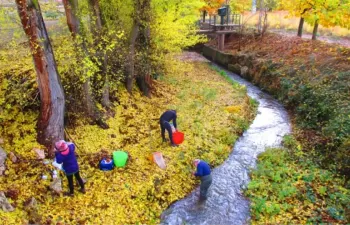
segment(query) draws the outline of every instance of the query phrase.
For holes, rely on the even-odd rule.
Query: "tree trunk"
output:
[[[135,68],[135,48],[136,40],[139,34],[139,25],[137,20],[135,18],[131,34],[129,40],[129,50],[127,58],[126,73],[127,73],[126,84],[127,89],[130,94],[132,93],[133,84]]]
[[[78,1],[76,0],[63,0],[63,2],[65,10],[67,22],[67,24],[73,38],[73,41],[76,42],[76,36],[80,34],[80,22],[77,14],[78,8]],[[94,120],[94,105],[91,94],[90,81],[89,77],[88,79],[87,77],[83,85],[84,101],[86,113]],[[83,52],[85,53],[87,52],[86,47],[84,42],[78,47],[82,48]],[[75,43],[75,48],[78,48],[77,43]],[[80,57],[84,57],[82,56],[78,56],[78,58]]]
[[[302,37],[303,29],[304,22],[304,18],[302,17],[301,16],[298,28],[298,31],[297,36]]]
[[[104,77],[104,81],[102,93],[102,100],[101,102],[104,107],[109,110],[111,105],[109,95],[109,84],[108,71],[108,67],[107,60],[108,58],[106,50],[102,47],[102,50],[100,49],[97,54],[99,55],[100,61],[102,65],[102,76]],[[100,10],[99,0],[89,0],[91,6],[93,10],[93,14],[95,18],[95,22],[96,30],[95,36],[98,37],[98,42],[100,43],[104,46],[104,43],[101,43],[102,42],[102,38],[100,37],[104,34],[104,29],[108,29],[106,27],[106,22],[102,17],[101,8]]]
[[[80,26],[80,21],[78,15],[78,1],[76,0],[63,0],[63,2],[66,14],[67,24],[71,33],[74,42],[76,42],[76,37],[77,35],[81,35]],[[94,121],[102,121],[101,116],[94,102],[92,95],[91,87],[90,82],[90,78],[86,77],[84,82],[83,85],[83,99],[85,107],[85,110],[88,116]],[[87,55],[88,55],[88,53],[85,41],[83,40],[79,47],[77,43],[75,43],[75,48],[79,48],[78,47],[82,49],[83,55],[78,56],[80,59]]]
[[[261,34],[263,33],[264,13],[265,12],[264,7],[264,0],[260,0],[259,16],[258,21],[258,33]]]
[[[94,21],[98,31],[100,32],[102,29],[103,25],[103,21],[101,16],[101,12],[99,4],[99,0],[89,0],[90,4],[90,7],[91,5],[93,12],[94,17],[95,15],[95,19]]]
[[[76,36],[78,33],[79,35],[79,30],[80,22],[77,15],[78,4],[78,0],[63,0],[63,2],[65,10],[67,22],[67,24],[73,38],[74,40]]]
[[[91,119],[92,117],[94,121],[95,119],[95,109],[94,111],[95,105],[93,104],[93,100],[91,94],[90,79],[88,76],[83,84],[83,91],[84,93],[83,100],[86,107],[86,112]]]
[[[53,51],[43,19],[38,1],[22,0],[16,0],[16,3],[20,19],[24,30],[28,38],[33,58],[35,69],[37,74],[37,78],[40,95],[41,105],[40,113],[38,121],[38,142],[44,145],[48,148],[50,156],[52,155],[54,148],[54,142],[64,138],[64,115],[65,99],[63,90],[58,73]]]
[[[318,21],[317,19],[315,22],[313,31],[312,36],[312,40],[316,40],[317,38],[318,24],[319,26]]]
[[[139,73],[136,79],[139,87],[145,96],[150,97],[150,90],[152,82],[151,75],[151,62],[150,58],[151,52],[150,53],[151,48],[151,44],[150,39],[151,41],[150,25],[151,11],[150,0],[143,0],[139,7],[140,11],[139,15],[140,21],[139,20],[140,28],[140,34],[138,39],[139,41],[138,46],[141,53],[141,60],[139,60],[138,71]]]
[[[109,80],[107,68],[107,62],[108,58],[106,53],[104,53],[103,56],[103,72],[105,80],[104,79],[104,84],[102,90],[102,104],[106,109],[110,109],[110,105],[109,90]]]

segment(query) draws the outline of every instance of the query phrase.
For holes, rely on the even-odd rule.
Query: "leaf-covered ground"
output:
[[[260,155],[257,169],[252,172],[251,176],[252,180],[249,184],[246,193],[251,201],[252,224],[343,224],[347,224],[350,220],[349,214],[350,210],[350,190],[344,187],[343,188],[344,180],[333,173],[317,166],[304,155],[299,145],[292,136],[287,136],[283,139],[288,149],[270,149]]]
[[[204,159],[213,166],[217,166],[227,158],[233,144],[254,115],[254,106],[246,94],[246,89],[236,84],[229,83],[226,79],[205,63],[196,63],[176,62],[168,65],[168,73],[154,82],[153,98],[142,97],[136,90],[131,97],[122,86],[118,94],[119,104],[115,108],[116,112],[115,117],[108,119],[110,129],[104,130],[94,125],[87,125],[81,122],[67,130],[71,138],[77,145],[78,160],[83,178],[87,179],[85,195],[77,192],[73,198],[56,195],[48,188],[50,180],[41,180],[42,173],[50,176],[51,165],[44,165],[41,161],[23,161],[35,158],[31,148],[37,143],[9,144],[5,142],[4,150],[13,151],[22,158],[22,162],[14,164],[8,159],[6,176],[0,177],[0,189],[6,192],[11,202],[16,208],[15,212],[5,213],[0,210],[0,220],[2,224],[24,224],[28,222],[59,224],[135,224],[140,223],[157,224],[161,213],[170,203],[182,198],[191,191],[198,182],[191,175],[192,168],[191,161],[196,158]],[[170,147],[169,143],[162,143],[160,136],[159,119],[162,112],[167,109],[178,109],[178,128],[185,133],[185,142],[177,148]],[[97,168],[98,154],[102,149],[112,152],[113,150],[122,149],[130,154],[130,159],[126,168],[103,172]],[[149,156],[154,152],[163,152],[167,166],[166,170],[162,170],[149,160]],[[35,140],[35,119],[22,135],[22,140]],[[36,210],[25,209],[24,202],[31,197],[35,197],[38,202]],[[67,190],[67,181],[62,173],[64,189]],[[13,146],[24,146],[18,149]]]

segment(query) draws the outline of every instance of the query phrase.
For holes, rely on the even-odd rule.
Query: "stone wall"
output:
[[[204,45],[202,49],[202,53],[205,57],[214,62],[226,68],[230,71],[244,78],[249,81],[258,86],[262,89],[272,94],[275,94],[277,98],[279,95],[280,82],[280,78],[279,74],[275,74],[271,71],[268,70],[268,69],[272,63],[271,61],[262,59],[256,56],[255,53],[239,53],[234,55],[232,54],[221,52],[216,49],[206,45]]]

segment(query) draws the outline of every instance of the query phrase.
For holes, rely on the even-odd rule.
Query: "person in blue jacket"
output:
[[[164,143],[166,141],[165,136],[165,130],[169,131],[168,132],[171,145],[171,146],[175,147],[179,146],[173,142],[172,130],[171,126],[170,121],[172,121],[175,128],[177,130],[176,118],[177,118],[176,110],[168,110],[162,114],[160,118],[161,135]]]
[[[207,199],[207,194],[208,190],[212,183],[212,179],[210,167],[205,161],[197,159],[196,158],[193,162],[194,166],[196,167],[196,171],[194,172],[193,173],[194,176],[199,177],[201,181],[200,190],[200,201],[203,201]]]
[[[81,188],[79,191],[85,194],[85,190],[84,183],[79,173],[79,168],[75,154],[75,144],[68,142],[63,141],[65,140],[61,140],[55,143],[55,151],[56,161],[58,164],[62,164],[62,167],[67,177],[69,186],[69,193],[65,193],[65,195],[70,196],[74,196],[74,192],[73,175],[76,178]]]
[[[114,167],[114,163],[112,159],[111,160],[111,155],[107,153],[107,155],[106,153],[104,157],[100,162],[100,169],[104,171],[109,171],[113,169]]]

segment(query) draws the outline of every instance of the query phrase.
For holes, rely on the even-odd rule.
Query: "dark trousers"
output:
[[[212,183],[212,178],[211,173],[210,175],[204,176],[199,179],[201,179],[200,192],[200,199],[202,200],[206,200],[207,198],[207,194],[208,190]]]
[[[65,176],[67,176],[70,192],[70,194],[74,194],[74,190],[73,175],[74,175],[79,184],[82,190],[83,188],[84,190],[84,183],[81,177],[80,176],[79,171],[73,174],[67,175]]]
[[[160,120],[161,134],[163,140],[165,140],[165,130],[167,130],[169,135],[169,137],[171,144],[175,144],[173,142],[172,131],[171,126],[169,122]]]

